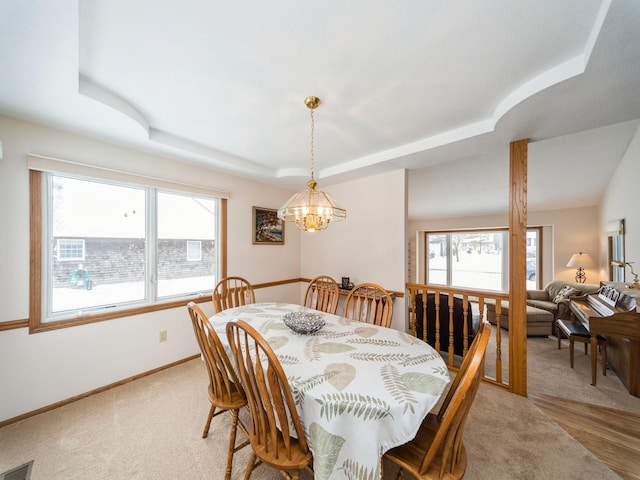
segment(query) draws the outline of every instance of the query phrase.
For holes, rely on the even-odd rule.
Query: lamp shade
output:
[[[584,253],[580,252],[581,253],[573,254],[566,266],[568,267],[581,268],[591,267],[595,265],[589,254]]]
[[[323,230],[327,228],[331,221],[338,221],[346,219],[346,210],[340,207],[330,194],[315,189],[317,183],[313,180],[309,180],[307,190],[294,194],[278,211],[278,217],[285,221],[294,222],[298,229],[311,232]]]

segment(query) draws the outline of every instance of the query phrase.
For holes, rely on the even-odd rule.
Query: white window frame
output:
[[[61,262],[71,261],[76,262],[85,260],[85,239],[80,239],[58,238],[57,241],[56,250],[57,260]],[[81,245],[81,255],[76,257],[64,257],[60,254],[65,250],[64,244],[71,244],[73,243]]]
[[[509,258],[508,229],[500,228],[490,228],[486,229],[472,229],[445,231],[430,231],[424,232],[424,273],[425,283],[429,284],[429,270],[430,252],[429,235],[445,235],[447,244],[446,273],[445,271],[446,281],[445,286],[452,287],[456,287],[456,285],[452,285],[452,260],[453,252],[451,239],[453,235],[459,234],[476,233],[502,233],[503,237],[503,247],[501,273],[501,292],[507,292],[509,288],[509,267],[508,260]],[[528,227],[527,232],[536,232],[537,241],[536,245],[530,245],[532,239],[527,234],[527,245],[529,248],[533,247],[537,250],[536,259],[536,289],[539,288],[541,276],[542,254],[542,232],[540,227]]]

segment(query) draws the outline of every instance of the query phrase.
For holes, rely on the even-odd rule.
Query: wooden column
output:
[[[509,384],[512,392],[523,396],[527,396],[526,359],[526,244],[527,220],[527,165],[528,139],[515,141],[510,143],[509,177],[510,184],[509,231],[509,264],[510,268],[509,287]]]

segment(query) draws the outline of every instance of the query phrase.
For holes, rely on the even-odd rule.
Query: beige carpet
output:
[[[32,480],[195,479],[223,479],[229,418],[226,414],[214,420],[209,437],[203,440],[200,435],[208,409],[208,401],[205,394],[207,379],[201,360],[194,360],[58,409],[0,429],[0,473],[34,459]],[[525,398],[515,396],[495,387],[482,384],[471,412],[464,436],[470,461],[465,479],[614,479],[618,477]],[[236,455],[233,479],[242,479],[248,452],[247,448]],[[253,474],[252,479],[276,480],[280,478],[277,473],[263,466]],[[389,467],[384,478],[392,479],[393,471]]]
[[[556,337],[548,337],[530,337],[527,341],[527,377],[529,394],[546,394],[640,414],[640,398],[630,395],[614,371],[607,369],[607,375],[603,377],[600,363],[598,367],[597,386],[591,386],[591,370],[590,355],[584,355],[584,345],[576,342],[574,358],[574,368],[570,368],[568,339],[563,339],[559,351]],[[495,379],[496,335],[494,325],[487,353],[485,374]],[[503,330],[501,345],[503,365],[503,380],[508,379],[508,332]]]

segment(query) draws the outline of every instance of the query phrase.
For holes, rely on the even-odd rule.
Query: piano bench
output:
[[[579,322],[562,319],[556,319],[556,329],[558,345],[558,349],[561,349],[561,334],[569,339],[570,357],[570,367],[574,369],[574,342],[578,341],[585,344],[585,356],[588,352],[588,347],[591,337],[589,330],[583,324]],[[606,338],[598,335],[597,339],[597,343],[601,353],[603,376],[606,376],[607,353],[606,350],[607,345]]]

